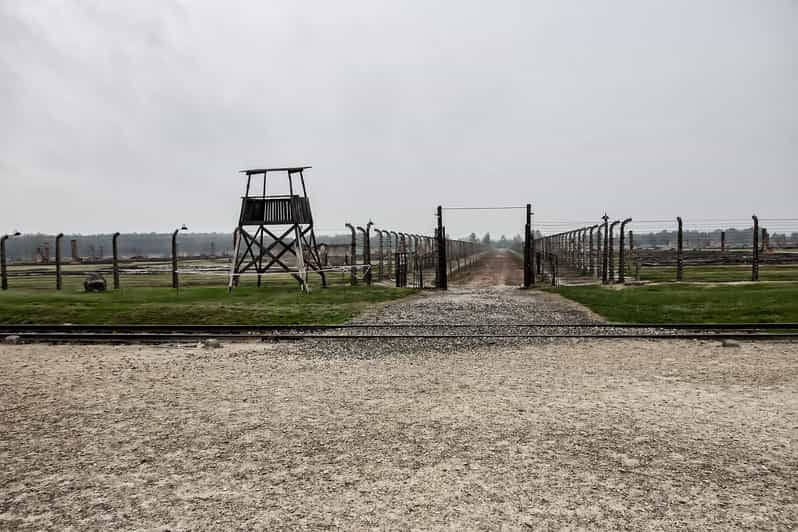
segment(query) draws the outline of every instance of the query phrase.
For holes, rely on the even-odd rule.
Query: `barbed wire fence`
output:
[[[598,282],[604,284],[625,283],[631,280],[638,282],[682,281],[687,282],[798,281],[798,218],[759,218],[755,215],[749,218],[709,219],[696,218],[648,219],[621,218],[613,219],[606,215],[592,224],[588,221],[536,221],[536,228],[544,234],[535,241],[537,273],[556,285],[563,275],[570,284]]]
[[[23,252],[30,253],[30,242],[15,249],[16,235],[1,236],[0,248],[2,291],[10,288],[54,290],[79,290],[88,278],[103,276],[108,289],[135,288],[226,286],[229,279],[232,243],[212,242],[208,251],[197,253],[197,246],[187,246],[191,252],[182,250],[183,241],[191,242],[191,234],[177,230],[171,234],[151,235],[157,252],[144,255],[134,246],[130,246],[126,239],[141,236],[116,233],[97,236],[91,244],[80,251],[73,235],[35,235],[36,246],[30,260],[7,261],[9,249],[16,258]],[[348,235],[339,229],[326,229],[327,235],[319,239],[318,247],[327,281],[331,285],[390,284],[402,287],[424,288],[437,286],[437,244],[433,236],[377,228],[370,222],[364,225],[345,224]],[[479,244],[447,238],[447,272],[455,273],[473,265],[479,252]],[[272,284],[293,283],[290,274],[278,271],[273,273],[257,273],[239,274],[241,286],[260,286],[265,282]],[[65,254],[67,241],[71,243],[69,253]]]

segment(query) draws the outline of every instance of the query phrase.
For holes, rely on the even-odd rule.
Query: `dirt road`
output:
[[[506,249],[492,251],[473,268],[453,276],[450,281],[450,287],[461,287],[476,288],[498,286],[521,286],[523,280],[522,259]]]

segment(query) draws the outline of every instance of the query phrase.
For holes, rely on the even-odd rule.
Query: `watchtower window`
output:
[[[251,197],[243,198],[244,206],[241,223],[243,225],[269,225],[310,224],[312,220],[308,198],[299,196],[281,196],[275,197],[271,196],[265,198]]]

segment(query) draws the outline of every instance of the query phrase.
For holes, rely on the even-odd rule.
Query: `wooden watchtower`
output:
[[[321,277],[323,286],[327,285],[313,227],[313,220],[303,172],[311,167],[303,167],[253,169],[240,171],[247,176],[246,192],[243,197],[239,219],[234,238],[234,251],[229,280],[229,289],[237,286],[241,275],[246,273],[257,274],[259,287],[262,273],[287,272],[297,279],[303,291],[308,291],[307,270],[318,272]],[[275,187],[274,177],[284,173],[288,183],[288,195],[270,193]],[[294,182],[298,175],[299,183]],[[297,185],[301,185],[301,193]],[[259,194],[255,188],[260,188]]]

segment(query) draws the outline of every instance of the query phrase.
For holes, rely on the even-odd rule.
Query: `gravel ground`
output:
[[[798,524],[798,351],[796,344],[744,344],[739,348],[722,348],[715,342],[592,340],[430,351],[400,343],[392,354],[376,355],[373,343],[306,342],[279,344],[236,344],[213,350],[192,347],[0,346],[0,529],[159,529],[387,528],[394,529],[655,528],[737,528],[794,529]]]
[[[738,348],[722,348],[718,342],[615,340],[322,340],[228,345],[216,350],[190,346],[0,346],[0,529],[320,529],[543,529],[547,528],[702,529],[796,529],[798,519],[798,343],[744,343]],[[563,323],[601,321],[585,309],[555,295],[519,290],[511,286],[516,271],[504,257],[504,267],[462,276],[448,293],[427,293],[376,308],[358,320],[363,323]]]

